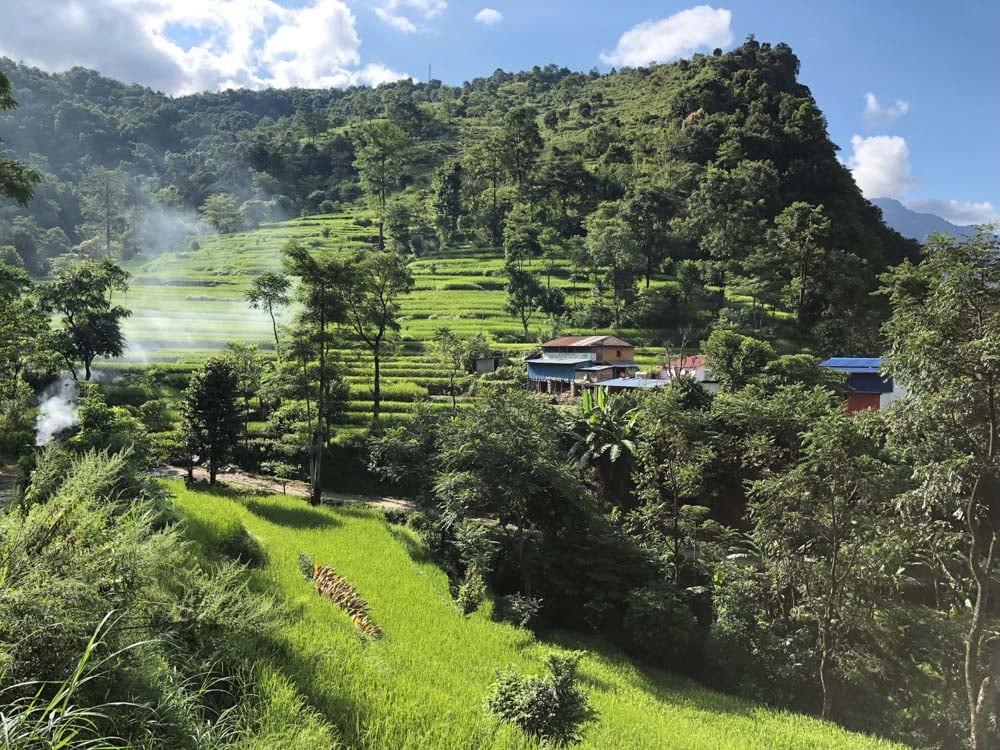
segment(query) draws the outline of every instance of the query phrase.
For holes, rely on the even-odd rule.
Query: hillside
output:
[[[502,72],[455,87],[403,81],[373,89],[236,91],[172,98],[135,86],[126,86],[81,68],[54,75],[1,60],[21,106],[0,116],[0,131],[10,152],[34,166],[44,177],[29,208],[0,208],[0,245],[11,245],[30,272],[44,273],[53,259],[69,250],[148,259],[165,251],[183,251],[192,236],[212,229],[227,234],[264,223],[318,214],[346,214],[369,221],[368,244],[384,229],[391,249],[419,257],[552,257],[569,262],[575,280],[600,288],[600,300],[580,296],[550,304],[577,328],[636,327],[675,332],[693,323],[695,341],[721,310],[711,292],[695,304],[698,315],[678,315],[676,296],[643,291],[651,279],[676,277],[684,260],[694,262],[706,285],[731,286],[757,309],[783,313],[795,296],[796,338],[819,343],[825,351],[871,348],[885,306],[870,296],[880,271],[916,254],[916,245],[884,226],[876,209],[863,199],[827,135],[825,122],[807,86],[797,80],[799,62],[788,46],[750,40],[729,53],[597,75],[546,66],[515,74]],[[803,204],[816,207],[825,222],[819,251],[824,261],[804,266],[785,256],[793,250],[774,234],[781,214]],[[378,130],[395,133],[401,150],[378,200],[362,173],[365,152]],[[619,222],[630,230],[620,249],[601,242],[599,228]],[[740,322],[762,335],[760,313],[736,310]],[[808,277],[795,279],[792,268],[808,269]]]
[[[255,585],[278,596],[291,612],[274,641],[261,643],[260,660],[264,668],[275,670],[340,731],[347,745],[362,748],[525,748],[535,746],[507,727],[495,727],[484,715],[483,704],[496,669],[512,665],[527,672],[539,672],[544,654],[550,650],[584,649],[583,682],[599,715],[580,748],[674,748],[682,750],[841,748],[890,748],[896,745],[853,734],[817,720],[769,709],[715,693],[680,678],[636,665],[604,642],[555,631],[538,640],[527,631],[490,621],[488,607],[464,619],[452,603],[446,575],[427,559],[427,552],[408,528],[387,524],[380,514],[354,506],[309,508],[296,498],[252,496],[223,490],[206,494],[169,481],[168,486],[193,538],[210,550],[227,530],[241,523],[261,544],[268,559],[264,568],[252,574]],[[374,642],[361,642],[350,619],[312,591],[297,569],[301,551],[347,578],[367,601],[385,636]]]

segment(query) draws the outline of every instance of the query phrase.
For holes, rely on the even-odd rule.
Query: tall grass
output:
[[[276,636],[259,647],[259,667],[287,680],[323,718],[336,723],[348,745],[366,748],[524,748],[537,746],[512,726],[499,726],[487,717],[483,707],[497,670],[512,665],[523,674],[542,673],[547,653],[584,649],[587,653],[579,671],[599,719],[584,734],[583,748],[671,748],[701,750],[760,748],[890,748],[890,743],[850,733],[815,719],[772,710],[713,692],[657,670],[640,667],[603,641],[557,632],[541,641],[525,630],[490,621],[489,605],[465,619],[453,604],[445,575],[429,561],[425,550],[410,530],[388,525],[379,513],[359,506],[312,508],[296,498],[197,492],[168,481],[178,511],[189,521],[189,534],[204,546],[237,521],[263,545],[269,563],[251,574],[253,585],[273,591],[289,605],[289,615]],[[342,574],[367,601],[384,634],[380,641],[363,641],[348,617],[330,602],[316,596],[298,570],[299,551]]]

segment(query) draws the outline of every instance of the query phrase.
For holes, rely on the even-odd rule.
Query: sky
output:
[[[425,81],[430,64],[433,77],[453,85],[501,69],[515,71],[551,63],[578,70],[644,65],[737,46],[751,33],[760,41],[789,43],[801,61],[800,81],[810,87],[829,124],[830,135],[866,197],[895,197],[914,209],[938,214],[960,225],[1000,220],[1000,60],[994,36],[1000,25],[1000,3],[995,0],[771,0],[720,2],[714,5],[638,0],[129,0],[0,0],[0,54],[54,72],[82,64],[119,80],[143,84],[171,94],[239,87],[376,85],[406,76]]]

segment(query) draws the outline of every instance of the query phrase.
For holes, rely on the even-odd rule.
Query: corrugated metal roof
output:
[[[601,346],[632,347],[633,345],[617,337],[610,335],[592,335],[590,336],[565,336],[551,340],[542,344],[543,347],[578,347]]]
[[[581,368],[579,367],[580,371],[599,371],[609,369],[614,369],[617,365],[605,364],[601,364],[603,365],[598,365]]]
[[[852,373],[878,373],[881,366],[881,358],[876,357],[872,358],[852,357],[833,357],[819,364],[822,367]]]
[[[615,378],[596,384],[603,387],[615,387],[641,389],[660,388],[666,385],[668,381],[650,379],[628,378]]]
[[[529,359],[525,360],[526,363],[534,364],[557,365],[566,365],[592,362],[590,358],[564,359],[558,359],[546,358]]]
[[[705,366],[705,357],[702,355],[692,355],[683,358],[674,360],[668,363],[667,367],[671,369],[697,369]]]

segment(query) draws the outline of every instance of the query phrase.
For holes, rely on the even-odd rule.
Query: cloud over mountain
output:
[[[638,67],[654,62],[667,62],[700,50],[727,46],[733,42],[731,27],[732,12],[726,9],[716,9],[706,4],[681,11],[666,18],[642,22],[623,33],[613,51],[600,53],[601,61],[609,65]]]

